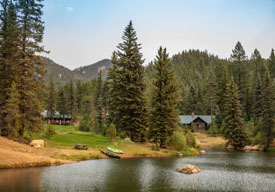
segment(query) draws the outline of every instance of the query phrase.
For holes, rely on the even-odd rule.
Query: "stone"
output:
[[[256,146],[245,146],[243,149],[243,150],[248,151],[261,151],[262,150],[260,146],[258,145],[254,145]]]
[[[199,153],[202,154],[206,154],[206,151],[204,150],[200,150]]]
[[[177,170],[178,172],[186,174],[190,174],[199,173],[201,171],[197,166],[189,164],[186,165],[182,168]]]
[[[234,149],[233,145],[229,144],[227,148],[227,149],[231,149],[229,150]]]
[[[129,143],[133,143],[130,138],[125,138],[124,141]]]
[[[44,140],[32,140],[30,144],[30,146],[37,148],[44,148],[45,147],[45,143]]]

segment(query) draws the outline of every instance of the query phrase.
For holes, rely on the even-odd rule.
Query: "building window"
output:
[[[200,124],[196,124],[196,127],[199,128],[202,126]]]

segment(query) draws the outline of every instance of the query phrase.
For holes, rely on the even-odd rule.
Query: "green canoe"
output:
[[[107,147],[108,150],[113,152],[116,153],[122,154],[125,153],[121,150],[109,147]]]

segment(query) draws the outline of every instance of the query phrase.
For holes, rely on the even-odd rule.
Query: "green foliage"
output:
[[[49,116],[52,122],[56,109],[56,93],[54,83],[53,77],[51,76],[49,88],[48,97],[46,103],[47,107],[46,107],[49,114]]]
[[[224,114],[223,129],[222,131],[225,138],[229,140],[229,144],[231,144],[236,149],[243,147],[247,144],[247,134],[245,130],[244,123],[244,121],[242,117],[242,112],[239,97],[237,85],[234,83],[234,79],[232,78],[230,82],[227,84],[226,88],[225,101]]]
[[[186,130],[188,131],[184,134],[185,136],[187,146],[194,148],[196,148],[197,147],[195,137],[190,130]]]
[[[94,121],[91,115],[89,114],[84,114],[82,118],[79,125],[79,129],[80,131],[84,131],[89,132],[89,131],[93,132],[94,130]]]
[[[265,148],[268,148],[272,142],[274,138],[275,132],[275,97],[274,90],[271,83],[270,78],[269,72],[266,72],[263,83],[262,106],[263,104],[262,119],[262,125],[261,130],[264,146],[265,144]]]
[[[172,136],[170,136],[167,140],[167,145],[173,148],[178,151],[182,151],[186,149],[187,148],[187,144],[186,139],[184,135],[181,131],[176,131],[174,132],[173,132]]]
[[[110,138],[111,142],[115,137],[116,139],[116,128],[114,124],[112,122],[106,132],[106,135]]]
[[[215,124],[216,123],[211,123],[210,126],[209,130],[207,130],[207,134],[211,135],[209,136],[214,136],[214,137],[218,135],[218,130]]]
[[[54,133],[55,135],[56,133],[53,127],[49,124],[47,130],[45,132],[45,138],[47,139],[51,139],[49,138],[53,137]]]
[[[160,142],[160,146],[165,145],[167,138],[173,134],[177,127],[178,121],[178,112],[176,108],[178,103],[177,86],[175,82],[174,73],[173,71],[169,69],[171,64],[167,53],[165,48],[159,47],[157,58],[153,66],[156,72],[154,76],[154,80],[153,82],[154,88],[152,102],[152,109],[150,127],[150,136],[153,138],[154,142]]]
[[[127,27],[126,27],[122,38],[123,42],[119,44],[118,51],[114,53],[112,58],[113,68],[110,72],[108,79],[109,79],[111,88],[110,89],[110,121],[114,123],[117,128],[119,132],[126,131],[130,136],[133,141],[137,142],[141,142],[145,141],[145,134],[147,125],[146,104],[146,99],[144,93],[145,88],[144,79],[144,71],[142,55],[140,52],[141,47],[139,43],[137,43],[137,37],[131,21]]]

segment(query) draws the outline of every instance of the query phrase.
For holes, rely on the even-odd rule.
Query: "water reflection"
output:
[[[0,191],[29,191],[120,191],[156,191],[160,192],[165,191],[274,191],[275,187],[275,153],[248,153],[236,152],[214,151],[208,151],[207,155],[193,157],[177,158],[154,158],[97,160],[59,166],[55,167],[15,170],[4,170],[0,171]],[[197,165],[202,169],[202,172],[194,175],[186,175],[176,172],[175,170],[189,163]]]

